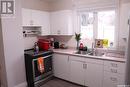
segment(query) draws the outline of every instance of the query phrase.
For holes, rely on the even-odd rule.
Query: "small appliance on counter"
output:
[[[50,47],[51,44],[49,39],[39,39],[38,41],[38,45],[41,51],[42,50],[47,51],[51,48]]]
[[[64,44],[60,44],[60,48],[63,49],[67,49],[68,47],[68,46]]]
[[[56,41],[54,43],[54,49],[59,49],[60,45],[59,47],[59,43],[60,42]]]
[[[28,87],[39,87],[44,84],[46,84],[44,83],[53,77],[52,62],[52,53],[54,52],[50,51],[40,51],[37,53],[34,52],[34,50],[26,50],[24,54],[25,56],[25,62],[26,74],[26,78]]]

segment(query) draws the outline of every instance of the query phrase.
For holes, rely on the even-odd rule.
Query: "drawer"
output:
[[[97,59],[87,58],[86,56],[85,61],[86,63],[90,63],[99,64],[103,65],[103,60]]]
[[[124,74],[125,72],[125,63],[116,62],[110,61],[104,61],[104,70],[107,71],[111,72],[112,73],[119,73]]]
[[[104,72],[103,85],[103,87],[117,87],[119,85],[124,85],[124,75],[119,74],[115,74],[108,72]]]
[[[85,59],[82,57],[73,56],[69,56],[69,60],[73,61],[77,61],[85,63]]]

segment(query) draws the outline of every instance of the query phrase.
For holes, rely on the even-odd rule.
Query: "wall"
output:
[[[4,57],[5,59],[4,52],[4,48],[3,42],[3,38],[2,34],[3,36],[2,31],[2,27],[1,23],[2,25],[1,20],[1,16],[0,19],[0,87],[7,87],[7,83],[6,70],[5,65],[5,61]]]
[[[22,8],[27,8],[32,9],[45,11],[49,11],[50,10],[49,5],[50,4],[42,0],[22,0]]]
[[[119,27],[120,25],[119,38],[119,45],[121,49],[125,48],[126,44],[126,39],[125,38],[129,37],[128,36],[128,18],[130,15],[130,0],[129,2],[125,3],[127,2],[122,2],[120,6],[120,23]],[[123,39],[123,38],[124,38],[125,39]]]
[[[35,41],[36,43],[38,39],[36,38],[38,37],[25,37],[24,40],[24,47],[25,51],[27,49],[32,49],[34,45]]]
[[[24,55],[24,51],[23,38],[21,24],[22,24],[21,21],[21,0],[15,0],[15,13],[14,17],[4,18],[2,18],[2,28],[3,40],[4,50],[3,48],[4,55],[3,59],[5,59],[5,66],[6,72],[3,73],[6,73],[7,79],[7,86],[4,87],[25,87],[24,82],[26,81],[25,78],[25,72]],[[22,85],[18,85],[22,83],[23,83]]]

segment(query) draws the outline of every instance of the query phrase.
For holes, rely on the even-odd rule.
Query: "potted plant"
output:
[[[75,34],[75,38],[77,42],[77,51],[79,48],[79,42],[81,39],[81,34],[79,33],[80,34],[76,33]]]

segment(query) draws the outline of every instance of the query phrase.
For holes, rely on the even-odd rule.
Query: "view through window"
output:
[[[115,15],[115,10],[107,10],[109,11],[105,11],[89,12],[83,12],[80,17],[81,21],[81,35],[82,41],[87,40],[89,42],[93,42],[95,38],[96,39],[108,39],[109,43],[109,47],[111,43],[112,46],[115,45],[115,17],[116,13]]]

